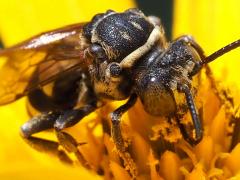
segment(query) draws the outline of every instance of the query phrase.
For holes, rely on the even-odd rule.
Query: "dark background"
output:
[[[166,34],[168,39],[171,39],[172,20],[173,4],[173,0],[136,0],[138,7],[147,15],[154,15],[160,17],[163,24],[165,28]]]

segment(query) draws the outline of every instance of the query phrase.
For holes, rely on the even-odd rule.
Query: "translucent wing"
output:
[[[82,38],[82,28],[84,24],[76,24],[52,31],[47,32],[34,37],[10,48],[6,49],[0,51],[0,59],[5,58],[6,62],[0,69],[0,104],[4,104],[9,103],[27,94],[27,93],[35,88],[40,87],[52,81],[66,72],[86,67],[89,59],[85,58]]]

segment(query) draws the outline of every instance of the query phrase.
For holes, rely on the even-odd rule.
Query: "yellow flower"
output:
[[[210,78],[206,76],[205,69],[201,72],[201,82],[196,99],[197,105],[203,110],[202,117],[204,128],[204,138],[197,146],[192,147],[183,140],[176,124],[169,124],[165,118],[152,117],[145,112],[139,100],[136,105],[125,114],[122,119],[122,132],[130,153],[121,155],[124,159],[129,158],[128,166],[123,167],[124,163],[121,159],[109,134],[109,113],[123,102],[114,102],[88,116],[75,126],[65,130],[80,143],[87,143],[78,147],[78,152],[81,156],[81,161],[78,161],[76,154],[68,153],[69,157],[74,161],[74,166],[66,166],[51,155],[38,152],[32,149],[22,140],[18,134],[19,127],[29,118],[26,109],[26,99],[22,99],[12,104],[0,108],[1,119],[0,134],[0,178],[5,179],[27,179],[38,178],[75,179],[82,178],[131,179],[131,175],[135,175],[140,179],[207,179],[211,178],[219,179],[236,178],[240,177],[240,145],[235,145],[231,150],[231,132],[236,137],[237,132],[233,132],[233,128],[230,122],[233,118],[239,118],[238,106],[239,94],[238,69],[239,65],[238,58],[240,57],[239,49],[220,58],[211,64],[214,79],[215,89]],[[131,1],[98,0],[84,1],[77,0],[48,1],[19,1],[10,0],[0,3],[0,34],[5,45],[11,45],[33,35],[46,30],[77,22],[88,20],[95,14],[110,8],[119,11],[135,6]],[[239,27],[238,4],[237,0],[227,1],[211,1],[203,0],[199,1],[181,0],[175,0],[174,9],[174,26],[173,31],[174,37],[184,34],[192,34],[208,55],[223,46],[239,38]],[[52,132],[38,133],[39,137],[56,140]],[[189,120],[189,114],[185,115],[184,119]],[[230,101],[234,97],[234,107]],[[87,169],[81,166],[88,164]],[[137,173],[133,174],[136,169]]]

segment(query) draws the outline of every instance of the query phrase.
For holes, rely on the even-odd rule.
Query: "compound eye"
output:
[[[92,55],[96,57],[98,59],[106,60],[107,58],[106,54],[104,50],[100,45],[96,44],[92,44],[89,48],[89,50],[91,54]]]

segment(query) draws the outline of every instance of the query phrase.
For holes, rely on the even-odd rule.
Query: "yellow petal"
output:
[[[159,167],[160,165],[160,174],[165,178],[163,179],[174,180],[179,180],[183,178],[183,176],[181,172],[180,173],[181,162],[179,158],[175,153],[168,151],[166,151],[162,156],[160,160]],[[175,173],[170,173],[173,172]]]
[[[131,178],[125,169],[116,163],[115,162],[111,162],[110,165],[110,167],[113,173],[114,178],[118,180],[124,179],[128,180],[132,179]]]
[[[226,167],[230,170],[233,175],[235,175],[240,172],[240,162],[239,164],[240,158],[240,144],[238,144],[232,151],[230,154],[230,156],[226,159],[225,164]]]

